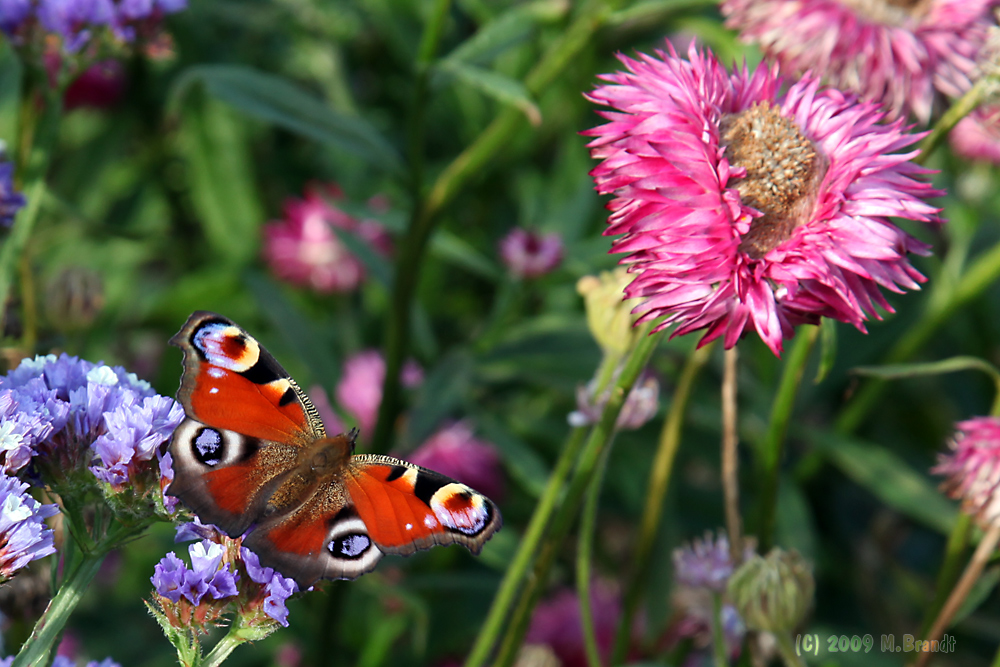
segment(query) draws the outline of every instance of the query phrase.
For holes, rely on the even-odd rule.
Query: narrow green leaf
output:
[[[478,429],[488,441],[492,442],[500,452],[505,466],[513,478],[533,497],[539,498],[543,493],[550,474],[550,468],[534,449],[510,432],[501,421],[481,411],[474,414],[474,421]]]
[[[526,87],[520,82],[497,72],[451,60],[445,60],[438,65],[437,70],[449,75],[462,84],[471,87],[500,102],[514,107],[522,111],[532,125],[537,126],[541,124],[542,119],[540,110],[533,100]]]
[[[387,260],[374,249],[370,243],[351,232],[337,228],[333,228],[336,235],[347,248],[363,265],[370,276],[387,289],[391,287],[392,281],[393,267]]]
[[[487,62],[509,48],[526,40],[538,24],[555,22],[563,18],[569,9],[569,2],[565,0],[541,0],[513,7],[485,25],[446,56],[444,60],[474,64],[482,64]]]
[[[836,328],[837,324],[833,319],[823,317],[820,323],[820,335],[819,340],[820,346],[819,363],[814,381],[815,385],[821,383],[829,373],[835,362],[837,347],[837,332]]]
[[[404,448],[412,448],[418,445],[428,437],[460,406],[470,390],[471,368],[471,359],[465,352],[456,352],[447,356],[429,372],[419,389],[407,423]]]
[[[865,366],[853,368],[851,372],[857,374],[878,377],[884,379],[897,379],[937,375],[968,370],[978,370],[989,374],[995,382],[1000,381],[1000,372],[995,366],[977,357],[965,356],[958,356],[934,362],[897,364],[878,366]]]
[[[263,218],[262,208],[257,198],[258,193],[250,167],[254,163],[250,158],[243,122],[229,109],[215,101],[207,100],[202,104],[189,106],[184,113],[181,148],[189,166],[191,198],[206,238],[220,260],[235,263],[246,263],[256,254],[258,243],[258,230]]]
[[[897,511],[944,534],[948,534],[953,526],[957,510],[934,486],[926,476],[912,469],[906,462],[884,447],[832,433],[810,430],[809,437],[813,443],[825,457],[851,479]]]
[[[979,607],[989,596],[1000,581],[1000,566],[994,566],[989,568],[981,574],[979,578],[973,586],[968,596],[962,604],[952,620],[951,627],[953,627],[960,622]]]
[[[15,152],[17,148],[18,126],[21,97],[20,99],[22,72],[23,68],[20,60],[14,52],[8,39],[0,43],[0,142],[4,143],[8,158],[16,157]]]
[[[373,165],[392,172],[401,170],[401,160],[395,148],[366,120],[341,113],[329,107],[321,100],[284,78],[247,67],[230,65],[203,65],[190,68],[179,78],[171,93],[171,106],[176,107],[192,86],[201,83],[210,95],[231,105],[244,113],[314,140],[333,146],[364,159]]]
[[[499,280],[502,276],[502,272],[496,264],[480,253],[463,239],[445,230],[438,230],[430,241],[430,253],[439,259],[449,262],[483,278],[493,281]]]

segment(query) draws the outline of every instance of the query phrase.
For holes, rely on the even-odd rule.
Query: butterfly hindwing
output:
[[[436,545],[462,544],[478,555],[484,543],[502,526],[501,514],[491,500],[467,486],[436,472],[388,456],[367,454],[352,457],[343,481],[358,513],[373,541],[384,552],[404,555]]]
[[[182,348],[184,355],[184,371],[178,397],[189,416],[219,429],[229,430],[261,440],[304,444],[326,435],[322,423],[309,398],[273,357],[252,337],[230,320],[214,313],[199,311],[191,315],[184,327],[169,341]]]

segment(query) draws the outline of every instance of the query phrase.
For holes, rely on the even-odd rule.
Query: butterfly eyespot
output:
[[[195,458],[202,463],[211,467],[217,465],[223,460],[225,453],[225,448],[223,439],[220,433],[214,429],[206,428],[202,428],[192,442],[192,452]]]
[[[328,547],[332,554],[338,558],[357,559],[364,555],[371,545],[371,540],[367,535],[356,533],[352,533],[335,538],[329,542]]]
[[[453,531],[469,536],[476,536],[490,523],[491,511],[482,496],[473,493],[466,486],[456,483],[452,483],[443,486],[434,493],[430,500],[429,505],[442,525]]]

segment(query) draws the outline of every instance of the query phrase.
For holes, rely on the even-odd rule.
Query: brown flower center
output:
[[[746,168],[746,177],[731,181],[739,193],[743,203],[760,211],[764,215],[754,219],[749,230],[742,238],[739,249],[754,259],[758,259],[790,237],[797,226],[807,221],[812,213],[816,191],[826,171],[826,163],[810,141],[802,135],[794,121],[781,115],[778,108],[762,101],[741,113],[723,118],[722,126],[722,143],[732,166]]]
[[[924,17],[928,10],[929,0],[841,0],[844,4],[854,11],[861,17],[875,23],[896,27],[903,27],[914,20],[918,21]]]

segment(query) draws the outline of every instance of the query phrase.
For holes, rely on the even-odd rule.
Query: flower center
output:
[[[841,0],[844,4],[864,18],[872,22],[895,27],[901,27],[913,20],[919,20],[926,14],[929,2],[925,0]]]
[[[748,232],[743,237],[738,249],[757,260],[790,237],[797,226],[807,221],[812,213],[816,190],[826,171],[825,162],[808,139],[802,135],[793,120],[781,116],[778,108],[762,101],[741,113],[723,118],[722,141],[731,164],[746,169],[746,176],[732,181],[743,203],[760,211],[763,215],[754,219]]]

